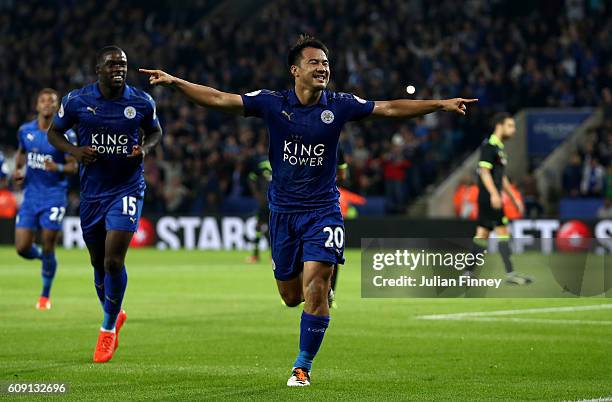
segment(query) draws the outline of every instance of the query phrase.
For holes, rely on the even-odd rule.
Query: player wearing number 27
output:
[[[150,76],[150,84],[172,87],[193,101],[203,106],[260,118],[267,123],[269,135],[269,159],[273,173],[268,195],[270,210],[270,235],[274,273],[280,294],[287,306],[297,306],[304,300],[304,309],[301,317],[299,350],[287,386],[310,386],[310,371],[313,360],[319,349],[329,323],[328,295],[333,266],[343,262],[344,236],[343,221],[339,206],[339,192],[336,185],[337,151],[340,133],[346,122],[372,118],[406,118],[419,116],[436,111],[454,111],[465,115],[466,105],[476,100],[458,99],[428,101],[406,100],[384,101],[367,101],[351,94],[330,91],[326,89],[330,76],[330,65],[327,47],[315,38],[304,36],[288,51],[287,66],[294,80],[294,89],[282,91],[258,90],[242,95],[227,93],[205,86],[191,83],[159,70],[140,70]]]
[[[81,163],[80,172],[81,194],[80,214],[83,237],[89,251],[91,263],[94,269],[94,284],[104,315],[94,354],[94,362],[101,363],[110,360],[118,346],[118,333],[127,316],[121,308],[127,284],[127,275],[124,263],[128,247],[140,217],[145,187],[143,172],[143,157],[159,142],[162,132],[156,114],[155,103],[149,94],[126,84],[127,70],[127,55],[117,46],[107,46],[98,51],[96,69],[98,81],[69,93],[64,98],[49,130],[49,140],[57,149],[71,154]],[[77,147],[64,139],[63,133],[77,124]],[[139,135],[141,129],[144,134],[142,141]]]
[[[42,290],[36,306],[39,310],[51,309],[50,294],[57,267],[55,252],[55,246],[59,235],[67,201],[68,174],[75,174],[78,168],[75,159],[71,156],[52,147],[48,141],[47,132],[52,119],[59,107],[59,98],[57,92],[50,88],[44,88],[38,93],[36,101],[37,118],[20,126],[18,133],[18,149],[15,160],[15,172],[13,176],[15,184],[24,188],[24,197],[16,219],[15,238],[15,246],[18,254],[25,259],[41,259]],[[41,230],[42,249],[34,244],[35,233]],[[76,139],[74,131],[70,130],[65,133],[67,141],[74,143]]]

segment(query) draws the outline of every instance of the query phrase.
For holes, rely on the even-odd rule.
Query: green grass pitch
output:
[[[52,294],[53,309],[42,313],[33,309],[40,288],[39,263],[19,259],[11,248],[0,248],[0,382],[66,382],[71,385],[66,400],[370,400],[576,400],[612,396],[612,324],[612,310],[579,311],[530,315],[543,321],[427,321],[416,318],[421,315],[493,310],[605,304],[608,299],[360,299],[359,251],[347,251],[347,265],[339,272],[338,309],[332,310],[332,320],[323,345],[313,367],[311,388],[289,389],[285,384],[297,350],[300,309],[282,307],[269,264],[245,265],[246,252],[221,252],[130,250],[127,261],[129,280],[124,306],[129,316],[120,338],[120,347],[110,364],[94,365],[91,361],[102,313],[93,289],[93,277],[85,250],[58,250],[58,272]],[[518,265],[538,257],[533,256],[515,256]]]

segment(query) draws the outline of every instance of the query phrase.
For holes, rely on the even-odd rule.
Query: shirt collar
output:
[[[303,106],[300,102],[295,92],[295,90],[290,90],[289,95],[289,102],[291,106]],[[321,94],[321,96],[318,102],[319,105],[327,106],[328,104],[327,95],[327,91],[323,90]]]
[[[500,149],[504,149],[504,145],[502,141],[496,136],[493,134],[492,134],[489,139],[489,144],[499,147]]]
[[[99,88],[99,81],[96,81],[93,88],[96,99],[101,99],[104,97],[103,96]],[[125,83],[122,95],[121,94],[120,99],[128,100],[130,95],[130,90],[129,86]]]

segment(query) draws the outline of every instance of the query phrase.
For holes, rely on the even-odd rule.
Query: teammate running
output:
[[[67,204],[68,174],[76,174],[78,165],[73,157],[54,148],[48,141],[47,133],[53,117],[59,107],[59,97],[56,91],[50,88],[44,88],[38,93],[36,104],[37,118],[22,125],[18,131],[18,148],[15,160],[14,182],[24,188],[24,198],[16,218],[15,239],[15,246],[18,254],[25,259],[41,259],[42,290],[36,305],[38,310],[47,310],[51,308],[50,294],[57,267],[55,250]],[[70,130],[65,133],[67,142],[76,143],[75,133]],[[36,233],[41,230],[42,249],[34,244]]]
[[[156,114],[155,103],[149,94],[126,84],[128,64],[126,54],[117,46],[107,46],[98,51],[96,69],[98,81],[69,93],[65,96],[49,130],[49,140],[57,149],[71,154],[80,162],[81,194],[80,214],[83,237],[88,249],[94,272],[95,289],[103,309],[104,315],[94,354],[94,362],[101,363],[110,360],[118,346],[118,333],[127,316],[121,308],[127,282],[127,275],[124,263],[129,244],[137,228],[142,208],[145,185],[143,174],[143,158],[159,143],[162,133]],[[71,127],[77,125],[78,147],[64,139],[63,133]],[[141,129],[144,133],[144,138],[138,137]]]

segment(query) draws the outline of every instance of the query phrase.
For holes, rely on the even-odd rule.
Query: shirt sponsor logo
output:
[[[128,150],[128,144],[129,140],[127,134],[107,134],[95,133],[91,135],[91,146],[98,154],[128,154],[132,152]]]
[[[48,154],[42,154],[34,152],[29,152],[27,155],[27,166],[32,169],[46,170],[45,167],[45,160],[52,160],[52,156]]]
[[[293,166],[308,166],[312,167],[319,166],[323,166],[325,148],[325,144],[305,144],[298,142],[285,140],[283,150],[283,161]]]
[[[321,114],[321,119],[324,123],[329,124],[331,124],[334,120],[334,115],[332,111],[328,110],[324,110]]]

